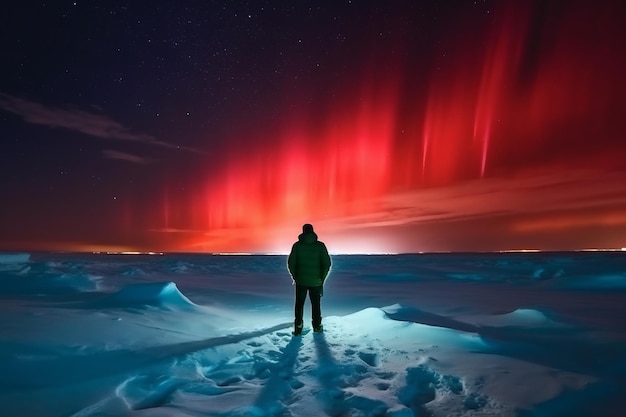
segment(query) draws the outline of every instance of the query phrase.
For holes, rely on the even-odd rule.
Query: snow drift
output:
[[[199,307],[183,295],[174,282],[156,282],[154,283],[142,283],[126,285],[106,299],[102,304],[103,307],[133,307],[137,308],[150,307],[154,307],[171,310],[194,310]]]

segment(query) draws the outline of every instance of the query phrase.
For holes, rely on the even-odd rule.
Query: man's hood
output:
[[[307,232],[309,233],[303,233],[298,236],[298,240],[301,242],[306,243],[313,243],[317,241],[318,237],[316,233],[312,232]]]

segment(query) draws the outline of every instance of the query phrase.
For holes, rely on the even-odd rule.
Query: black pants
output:
[[[313,287],[302,286],[297,284],[295,286],[295,325],[297,326],[303,324],[303,314],[305,301],[308,293],[311,304],[312,314],[312,324],[315,329],[320,326],[322,321],[321,312],[321,297],[323,286]]]

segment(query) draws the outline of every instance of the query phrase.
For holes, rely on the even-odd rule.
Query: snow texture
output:
[[[106,416],[208,416],[231,417],[296,416],[622,416],[626,388],[626,285],[626,253],[448,254],[380,256],[336,256],[323,299],[324,333],[313,333],[309,327],[310,311],[308,305],[304,335],[292,337],[293,291],[283,256],[21,254],[0,254],[0,408],[5,416],[99,417]]]

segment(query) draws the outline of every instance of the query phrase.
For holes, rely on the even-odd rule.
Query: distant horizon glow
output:
[[[626,248],[580,248],[582,249],[564,250],[513,249],[504,250],[482,251],[431,251],[409,252],[378,252],[340,251],[328,252],[332,256],[392,256],[415,255],[446,255],[444,254],[456,255],[465,253],[482,254],[524,254],[557,253],[603,252],[626,252]],[[285,257],[290,254],[288,251],[284,252],[187,252],[183,251],[149,252],[99,251],[80,250],[68,251],[49,251],[37,250],[33,253],[66,253],[87,254],[109,256],[157,256],[180,255],[234,256],[278,256]],[[17,251],[1,250],[0,254],[7,255],[12,255],[24,253],[29,253],[26,251]]]

